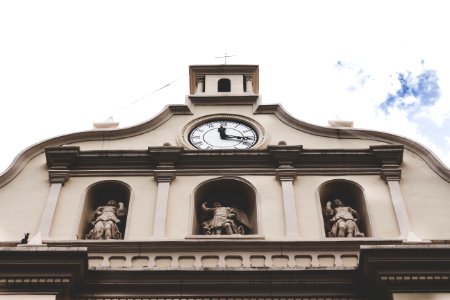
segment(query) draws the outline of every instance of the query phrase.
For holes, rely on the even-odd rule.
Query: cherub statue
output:
[[[118,226],[121,221],[120,219],[126,215],[126,210],[122,201],[118,203],[114,200],[109,200],[105,206],[99,206],[95,211],[92,216],[91,223],[93,227],[86,236],[86,239],[93,239],[97,240],[106,239],[121,239],[123,235]]]
[[[250,225],[246,214],[238,208],[230,207],[224,207],[221,203],[216,201],[213,204],[212,208],[207,207],[207,203],[205,202],[201,204],[200,211],[200,215],[202,230],[203,235],[235,235],[233,234],[244,235],[250,231]]]
[[[359,232],[358,224],[358,214],[354,209],[349,206],[345,206],[342,200],[338,199],[336,199],[327,202],[325,210],[325,215],[328,219],[328,226],[329,232],[327,233],[328,237],[364,237],[364,233]]]

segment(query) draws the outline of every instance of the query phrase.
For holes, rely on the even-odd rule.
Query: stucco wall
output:
[[[402,165],[402,178],[400,184],[406,207],[411,223],[412,231],[417,235],[423,239],[450,239],[450,231],[446,229],[450,227],[450,183],[446,182],[434,172],[429,167],[420,157],[409,151],[405,151],[404,161]]]
[[[38,228],[41,216],[49,190],[50,184],[48,180],[48,175],[44,155],[39,155],[31,160],[18,176],[0,189],[0,210],[1,214],[0,223],[0,241],[19,241],[24,237],[24,233],[34,234]]]
[[[127,138],[108,139],[109,132],[104,133],[104,139],[90,141],[67,143],[76,146],[80,146],[82,151],[90,150],[135,149],[143,150],[150,146],[160,146],[167,142],[177,146],[177,140],[185,125],[196,118],[213,113],[227,113],[243,115],[252,118],[261,124],[265,129],[272,146],[283,140],[289,145],[301,145],[305,148],[320,149],[344,148],[366,149],[371,145],[382,144],[382,142],[371,140],[369,136],[360,136],[368,139],[343,139],[318,136],[296,129],[294,125],[283,122],[273,114],[253,114],[254,109],[253,105],[233,106],[217,105],[215,106],[196,106],[192,108],[194,115],[174,115],[161,125],[149,131],[138,133]],[[409,150],[405,150],[400,184],[413,232],[423,239],[450,239],[450,232],[444,228],[450,228],[450,219],[448,215],[450,208],[450,184],[430,168],[421,157]],[[84,194],[88,186],[97,181],[109,179],[123,181],[132,188],[132,201],[128,217],[126,239],[150,239],[153,229],[153,218],[155,207],[157,184],[151,176],[136,177],[72,177],[62,188],[50,234],[53,239],[70,239],[75,238],[80,210],[82,206]],[[387,185],[378,175],[361,175],[359,176],[298,176],[294,183],[294,188],[300,235],[306,239],[319,239],[324,237],[317,194],[317,189],[320,184],[330,179],[341,178],[354,181],[363,187],[371,221],[374,236],[381,238],[397,238],[399,232]],[[0,219],[0,241],[20,240],[25,232],[36,233],[50,187],[44,153],[36,153],[19,174],[0,189],[0,209],[3,213]],[[257,188],[258,209],[260,225],[258,231],[268,239],[276,239],[284,236],[282,197],[280,183],[272,176],[241,176]],[[197,185],[215,176],[179,176],[172,182],[169,194],[167,225],[167,234],[169,238],[183,238],[190,233],[192,192]]]

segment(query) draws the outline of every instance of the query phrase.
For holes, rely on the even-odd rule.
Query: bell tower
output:
[[[189,68],[190,82],[190,94],[187,98],[193,103],[204,102],[220,104],[241,103],[256,102],[258,98],[259,88],[259,65],[191,65]]]

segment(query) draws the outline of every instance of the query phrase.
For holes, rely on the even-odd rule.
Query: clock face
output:
[[[191,130],[188,137],[191,144],[198,149],[246,149],[250,148],[258,142],[258,136],[256,131],[244,123],[233,120],[213,120],[201,124]]]

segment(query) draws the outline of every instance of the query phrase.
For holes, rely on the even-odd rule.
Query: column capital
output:
[[[253,79],[254,75],[250,73],[246,73],[248,74],[244,74],[245,81],[252,81],[253,83]]]
[[[195,81],[197,85],[199,82],[204,82],[205,78],[205,75],[203,74],[196,74],[195,77]]]
[[[66,168],[52,168],[48,170],[49,176],[49,180],[52,184],[55,183],[60,183],[63,185],[68,181],[70,177],[69,172],[70,171]]]
[[[386,181],[400,181],[401,175],[401,169],[396,166],[389,166],[383,165],[381,169],[381,178],[382,178]]]
[[[176,177],[175,170],[154,170],[154,176],[155,180],[159,183],[162,182],[168,182],[170,183]]]
[[[283,168],[281,169],[277,169],[276,172],[276,178],[281,181],[293,181],[296,179],[297,175],[297,173],[295,169],[291,168]]]
[[[374,155],[381,164],[381,177],[386,181],[399,181],[401,177],[401,173],[400,164],[402,163],[403,159],[404,145],[371,145],[370,149]]]

